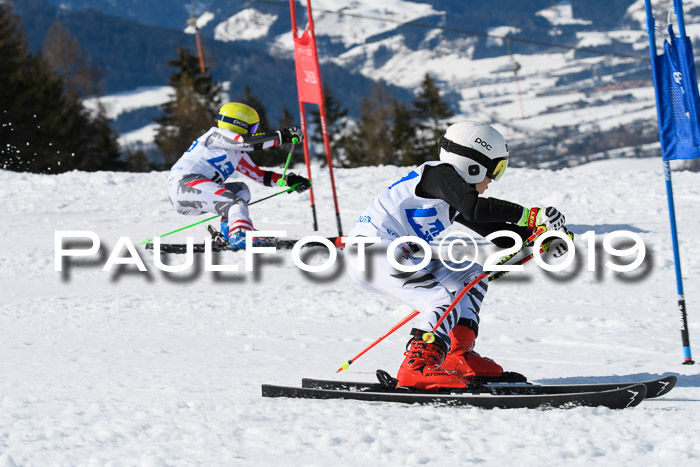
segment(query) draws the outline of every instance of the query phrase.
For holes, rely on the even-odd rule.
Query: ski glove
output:
[[[300,185],[295,188],[295,192],[296,191],[300,193],[307,190],[311,185],[311,181],[305,177],[292,173],[288,173],[286,179],[287,185],[291,187],[298,184]]]
[[[282,144],[286,143],[290,143],[299,142],[303,140],[303,133],[299,128],[295,127],[288,127],[290,128],[285,128],[281,130],[281,142]],[[297,141],[294,141],[295,137]]]
[[[565,225],[565,217],[555,208],[550,206],[546,208],[540,208],[534,207],[529,209],[524,208],[523,214],[518,224],[519,226],[523,226],[533,231],[541,226],[545,226],[549,230],[559,230]]]
[[[564,256],[568,251],[568,247],[566,241],[558,237],[554,237],[542,243],[542,248],[552,256],[555,258],[560,258]],[[566,235],[573,241],[574,237],[574,234],[564,227],[563,230]]]

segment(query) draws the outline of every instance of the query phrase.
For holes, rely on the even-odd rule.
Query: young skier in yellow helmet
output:
[[[253,162],[249,154],[253,150],[273,148],[282,144],[301,141],[303,137],[302,131],[296,127],[285,128],[278,131],[260,132],[258,127],[260,119],[255,109],[243,103],[231,102],[221,107],[216,118],[217,124],[193,142],[191,146],[171,168],[168,181],[168,194],[170,202],[179,213],[187,215],[197,215],[205,213],[216,213],[221,215],[221,235],[234,248],[245,248],[245,231],[255,230],[248,211],[250,191],[244,182],[227,182],[228,178],[236,171],[266,186],[275,186],[282,175],[276,172],[262,170]],[[298,185],[297,192],[305,191],[310,185],[309,179],[289,172],[286,179],[288,186]]]

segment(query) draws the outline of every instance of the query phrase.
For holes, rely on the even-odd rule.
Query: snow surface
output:
[[[400,0],[357,0],[350,2],[338,2],[334,0],[314,0],[313,5],[315,33],[319,36],[326,35],[341,41],[346,46],[365,44],[367,38],[399,28],[400,23],[410,22],[425,17],[444,13],[435,10],[431,4]],[[292,49],[293,45],[288,39],[287,47]],[[305,27],[301,23],[300,28]]]
[[[214,13],[208,11],[204,11],[199,17],[195,18],[195,24],[197,29],[202,29],[211,21],[215,18]],[[190,34],[196,34],[196,28],[192,25],[188,25],[184,30],[185,33]]]
[[[542,10],[535,14],[541,16],[549,21],[553,25],[590,24],[593,22],[586,20],[573,18],[573,9],[571,3],[566,1]]]
[[[674,11],[673,0],[659,0],[651,2],[653,16],[656,18],[656,26],[664,30],[664,32],[667,26],[668,14]],[[637,0],[628,7],[625,16],[632,20],[637,22],[642,27],[646,27],[646,21],[645,0]],[[693,13],[700,4],[700,0],[684,0],[683,5],[684,17],[687,24],[697,22],[700,18]],[[672,20],[675,22],[675,17],[672,16]],[[676,34],[678,32],[676,27]]]
[[[664,183],[659,159],[605,161],[555,172],[514,169],[487,190],[489,195],[530,205],[556,205],[566,214],[569,227],[578,234],[592,230],[601,237],[622,228],[640,234],[650,255],[641,271],[621,277],[601,266],[609,258],[601,254],[597,272],[586,272],[586,241],[577,240],[577,257],[583,261],[567,280],[550,278],[533,264],[491,285],[485,304],[477,350],[543,384],[646,379],[669,373],[680,374],[679,386],[669,395],[623,412],[591,407],[568,410],[493,410],[423,407],[344,401],[310,401],[260,398],[261,383],[299,385],[301,377],[336,378],[371,381],[376,368],[397,371],[410,327],[398,331],[354,363],[347,374],[334,374],[340,363],[354,356],[412,310],[392,299],[372,294],[352,284],[344,271],[304,274],[292,263],[290,251],[281,251],[256,264],[256,273],[204,272],[201,257],[189,272],[167,274],[156,270],[152,253],[137,247],[148,273],[129,266],[100,271],[121,235],[136,242],[206,218],[178,216],[167,203],[165,172],[139,174],[102,172],[41,175],[0,171],[0,200],[4,206],[0,280],[0,465],[30,466],[63,465],[464,465],[699,465],[700,367],[681,366],[682,358]],[[700,354],[700,256],[695,254],[700,226],[700,173],[676,172],[674,179],[691,339]],[[407,167],[336,169],[340,209],[345,233],[373,196],[406,173]],[[311,235],[308,195],[282,195],[250,207],[257,229],[287,230],[290,236]],[[62,272],[54,271],[54,231],[91,230],[101,236],[103,256],[71,260]],[[327,170],[313,167],[321,235],[336,234]],[[162,239],[179,243],[188,233],[199,241],[206,233],[202,225]],[[243,254],[229,253],[215,257],[216,264],[244,264]],[[253,200],[275,192],[251,182]],[[325,262],[323,251],[312,254],[309,263]]]
[[[119,146],[127,148],[136,147],[145,144],[154,143],[157,132],[160,125],[156,123],[152,123],[143,127],[121,135],[118,139]]]
[[[263,13],[253,8],[247,8],[237,13],[215,27],[214,34],[215,39],[222,41],[251,40],[258,39],[267,35],[270,27],[276,21],[278,16]]]
[[[499,36],[497,37],[488,37],[486,46],[503,46],[505,40],[499,37],[505,37],[515,35],[522,31],[518,28],[510,26],[499,26],[497,27],[489,28],[486,33],[491,36]]]
[[[88,98],[83,101],[85,107],[93,112],[97,111],[99,105],[103,105],[108,119],[116,119],[120,114],[141,108],[155,106],[164,104],[172,100],[175,92],[171,86],[152,87],[140,87],[131,91],[122,92],[106,96],[101,96]]]

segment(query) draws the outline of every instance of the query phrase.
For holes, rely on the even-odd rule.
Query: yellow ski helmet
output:
[[[251,134],[256,132],[260,119],[258,114],[255,109],[245,104],[234,102],[225,104],[221,107],[217,116],[217,123],[219,128],[230,130],[238,134]]]

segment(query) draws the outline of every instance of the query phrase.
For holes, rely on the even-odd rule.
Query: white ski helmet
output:
[[[438,143],[440,147],[439,157],[441,161],[452,164],[466,181],[471,184],[479,183],[487,176],[495,181],[499,180],[507,168],[509,154],[506,140],[499,132],[487,124],[473,121],[463,121],[450,125]]]

